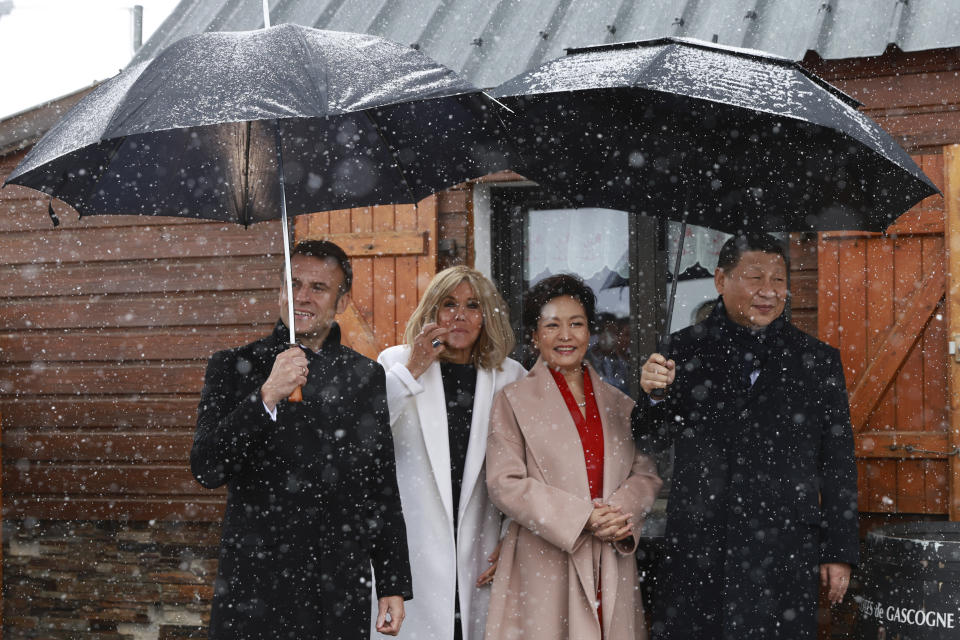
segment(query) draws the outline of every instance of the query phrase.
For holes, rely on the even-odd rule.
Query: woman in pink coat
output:
[[[634,555],[641,524],[661,485],[653,460],[636,452],[630,430],[631,399],[601,379],[585,361],[595,309],[595,294],[577,277],[560,274],[541,281],[529,292],[525,305],[525,323],[540,357],[526,377],[504,388],[495,399],[491,417],[486,464],[490,500],[512,520],[504,540],[492,592],[485,636],[487,640],[622,640],[646,637]]]

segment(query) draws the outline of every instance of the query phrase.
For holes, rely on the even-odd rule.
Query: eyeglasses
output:
[[[471,299],[462,304],[452,300],[446,300],[441,302],[437,308],[437,313],[445,313],[469,315],[483,315],[482,307],[479,301]]]

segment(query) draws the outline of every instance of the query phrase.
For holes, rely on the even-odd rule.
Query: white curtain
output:
[[[580,275],[593,286],[595,278],[608,276],[614,270],[625,278],[629,278],[628,249],[628,217],[626,212],[606,209],[583,208],[572,210],[533,210],[529,211],[527,277],[532,284],[546,275],[561,272],[570,272]]]
[[[718,254],[723,244],[731,235],[707,228],[694,225],[687,225],[679,273],[682,273],[699,262],[711,275],[717,266]],[[675,265],[677,247],[679,243],[681,224],[677,222],[670,222],[668,226],[667,242],[668,246],[668,268],[671,273]]]
[[[580,275],[597,295],[597,310],[609,312],[622,317],[629,316],[629,293],[626,285],[630,276],[629,253],[629,218],[627,212],[598,208],[555,210],[530,210],[527,232],[527,262],[525,275],[531,285],[546,276],[562,272]]]

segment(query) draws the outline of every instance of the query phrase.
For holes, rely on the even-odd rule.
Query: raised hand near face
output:
[[[408,370],[414,378],[418,378],[436,361],[439,354],[446,350],[443,340],[450,330],[441,327],[435,323],[429,323],[424,325],[421,331],[416,337],[406,366]]]

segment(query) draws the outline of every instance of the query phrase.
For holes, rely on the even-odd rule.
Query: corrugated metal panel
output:
[[[564,48],[672,36],[693,37],[722,44],[760,49],[798,61],[811,49],[826,59],[878,56],[892,43],[907,51],[960,46],[960,0],[272,0],[271,13],[273,23],[291,22],[321,28],[372,33],[406,44],[417,44],[424,52],[461,73],[479,86],[493,86],[542,62],[564,54]],[[257,0],[182,0],[171,16],[134,58],[134,63],[147,58],[183,36],[203,31],[256,29],[263,25],[261,5]]]
[[[802,59],[809,49],[815,49],[825,20],[828,14],[827,3],[814,3],[820,5],[816,11],[798,11],[795,3],[770,1],[765,3],[763,9],[757,11],[756,28],[747,37],[744,46],[759,50],[775,52],[784,57],[795,60]]]
[[[953,0],[930,1],[922,2],[911,0],[904,11],[904,16],[897,42],[905,51],[911,51],[958,46],[960,40],[960,4]]]
[[[858,0],[854,2],[839,0],[834,0],[821,28],[821,38],[816,48],[823,58],[847,58],[880,55],[890,41],[891,30],[903,5],[897,0]]]

